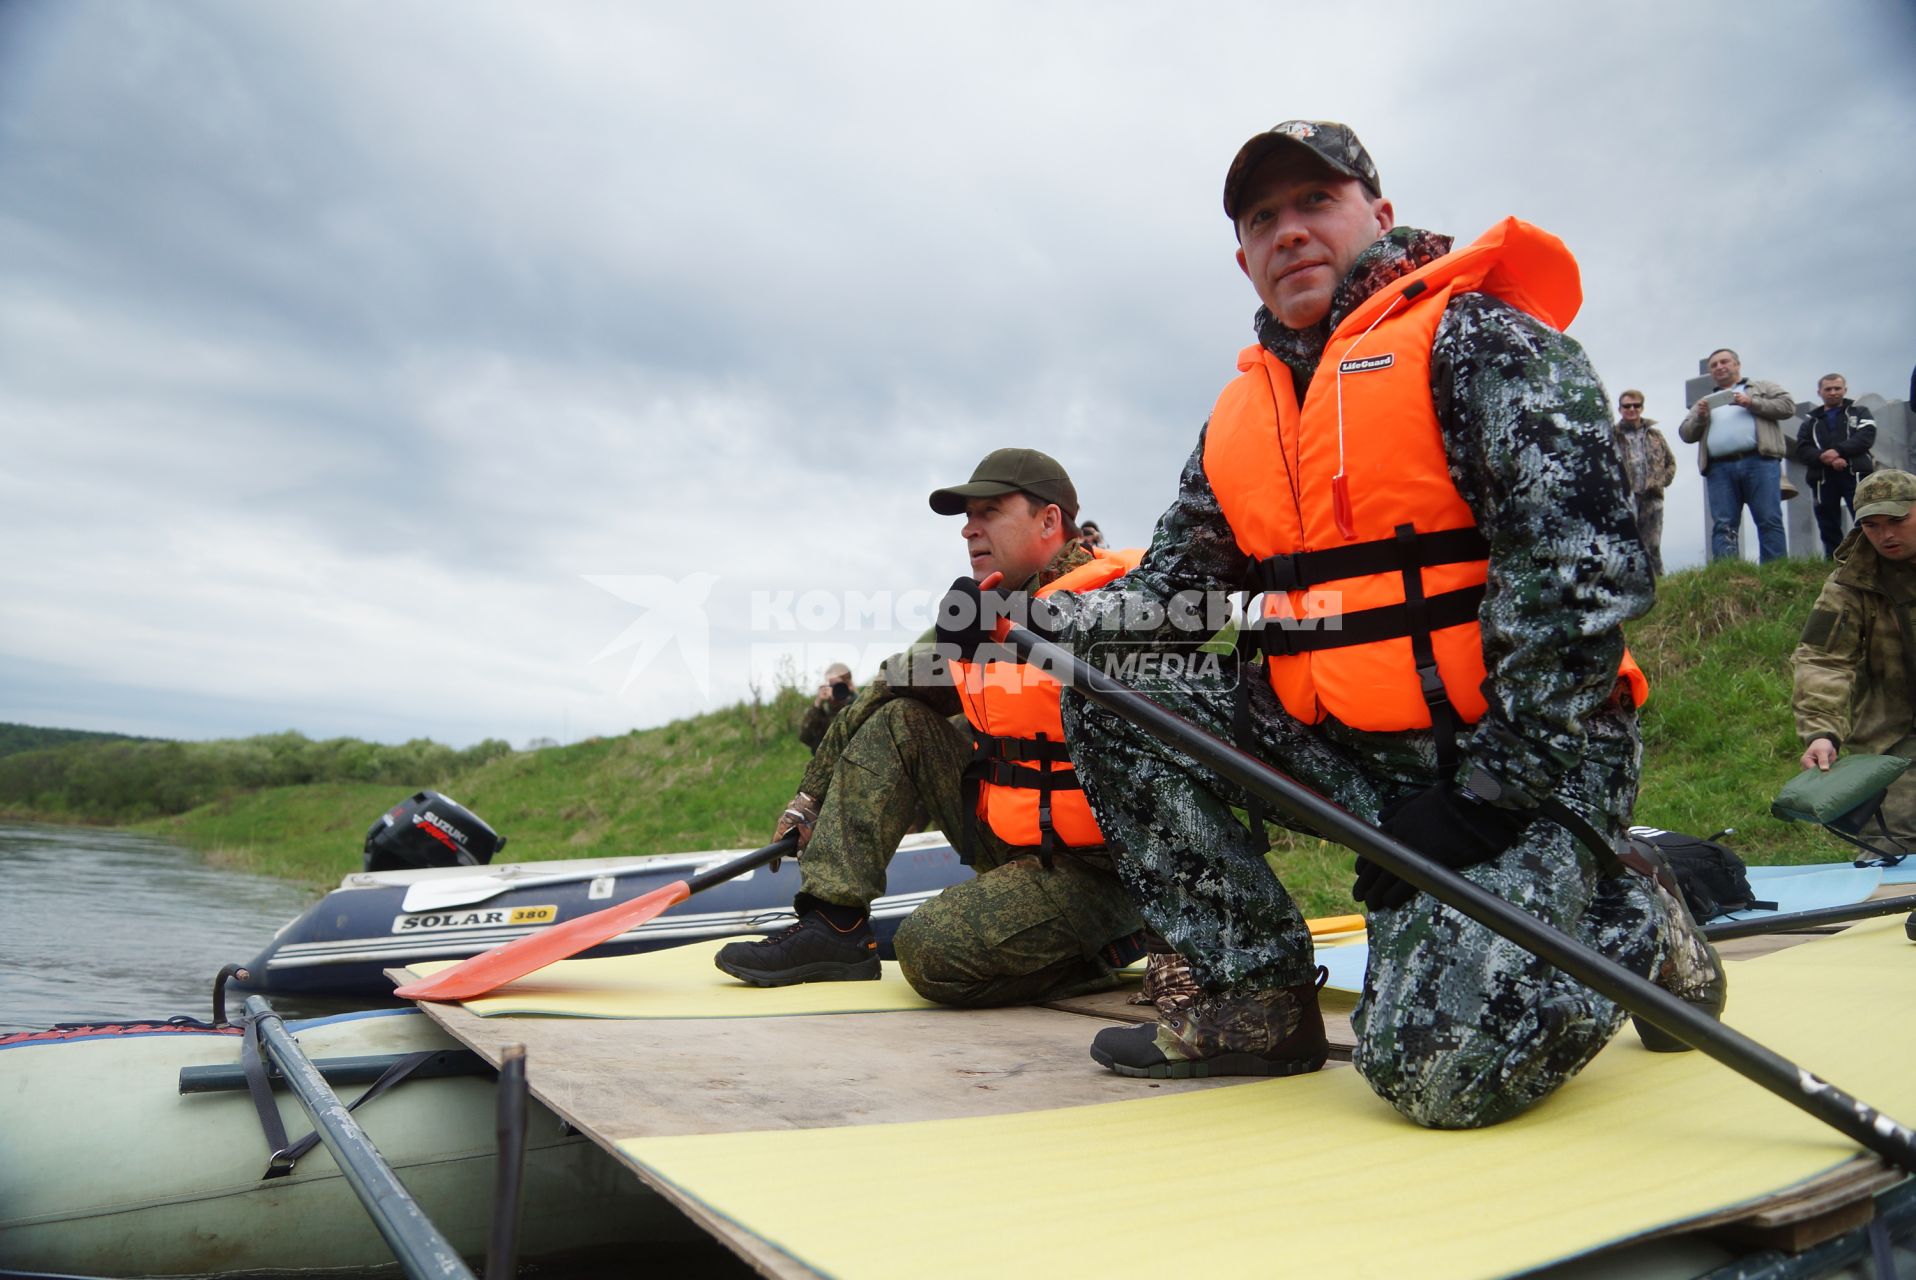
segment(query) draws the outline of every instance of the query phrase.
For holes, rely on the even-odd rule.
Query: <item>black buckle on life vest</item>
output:
[[[1244,584],[1246,589],[1253,592],[1287,592],[1306,589],[1309,584],[1301,572],[1298,554],[1251,558],[1245,574]]]
[[[958,851],[962,865],[972,865],[975,854],[977,809],[983,784],[1039,791],[1038,822],[1041,835],[1039,854],[1043,869],[1051,871],[1053,850],[1073,848],[1056,835],[1052,822],[1051,797],[1054,791],[1076,791],[1082,789],[1065,743],[1040,733],[1032,739],[984,734],[973,729],[972,753],[961,775],[961,794],[965,820]],[[1038,768],[1022,767],[1034,763]]]

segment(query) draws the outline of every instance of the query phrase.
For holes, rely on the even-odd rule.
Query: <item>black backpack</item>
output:
[[[1754,909],[1775,910],[1777,902],[1756,900],[1744,863],[1734,851],[1712,839],[1654,828],[1633,826],[1627,832],[1631,844],[1651,850],[1668,864],[1696,921],[1702,924],[1722,914]]]

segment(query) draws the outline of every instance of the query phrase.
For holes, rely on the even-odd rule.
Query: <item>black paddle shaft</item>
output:
[[[689,893],[695,894],[715,885],[734,878],[780,858],[797,856],[798,832],[793,831],[766,846],[737,858],[708,868],[685,880]]]
[[[1680,1039],[1826,1123],[1898,1167],[1916,1173],[1916,1133],[1626,969],[1560,931],[1436,863],[1292,779],[1096,669],[1059,646],[1015,625],[1005,637],[1021,657],[1060,679],[1085,699],[1120,715],[1331,840],[1357,851],[1389,872],[1559,968],[1637,1016]]]

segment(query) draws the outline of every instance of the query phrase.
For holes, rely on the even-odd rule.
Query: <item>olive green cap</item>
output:
[[[1075,488],[1061,464],[1043,452],[1034,449],[1008,448],[993,451],[978,464],[967,483],[936,490],[930,495],[930,507],[941,515],[963,515],[968,500],[1024,492],[1044,502],[1058,505],[1068,519],[1076,520],[1079,504]]]
[[[1901,470],[1883,469],[1875,471],[1858,483],[1854,496],[1854,518],[1859,522],[1868,516],[1885,516],[1901,519],[1916,502],[1916,476]]]

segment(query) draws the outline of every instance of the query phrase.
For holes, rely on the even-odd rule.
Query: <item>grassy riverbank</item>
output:
[[[500,755],[475,767],[418,778],[410,787],[440,790],[466,805],[509,839],[501,861],[630,855],[758,845],[768,838],[770,822],[789,799],[810,755],[794,736],[806,699],[789,688],[761,705],[741,704],[685,721],[615,737]],[[411,788],[369,783],[329,783],[239,792],[178,815],[138,823],[139,828],[203,851],[221,864],[328,886],[359,866],[366,829]]]
[[[504,857],[517,860],[651,853],[757,845],[794,788],[808,756],[793,736],[806,699],[789,688],[760,705],[742,704],[654,729],[537,751],[500,752],[467,767],[448,749],[418,756],[439,771],[405,781],[333,781],[229,790],[209,803],[133,825],[206,852],[211,861],[322,886],[357,868],[365,829],[387,808],[417,786],[442,790],[466,804],[510,838]],[[1734,826],[1733,845],[1753,862],[1815,862],[1845,857],[1843,846],[1816,830],[1770,818],[1769,799],[1796,770],[1797,745],[1790,725],[1788,656],[1825,570],[1819,562],[1790,562],[1764,567],[1732,563],[1667,576],[1653,614],[1630,629],[1630,645],[1654,683],[1644,715],[1645,767],[1638,821],[1703,834]],[[1350,853],[1307,837],[1281,840],[1274,860],[1311,915],[1349,911]]]

